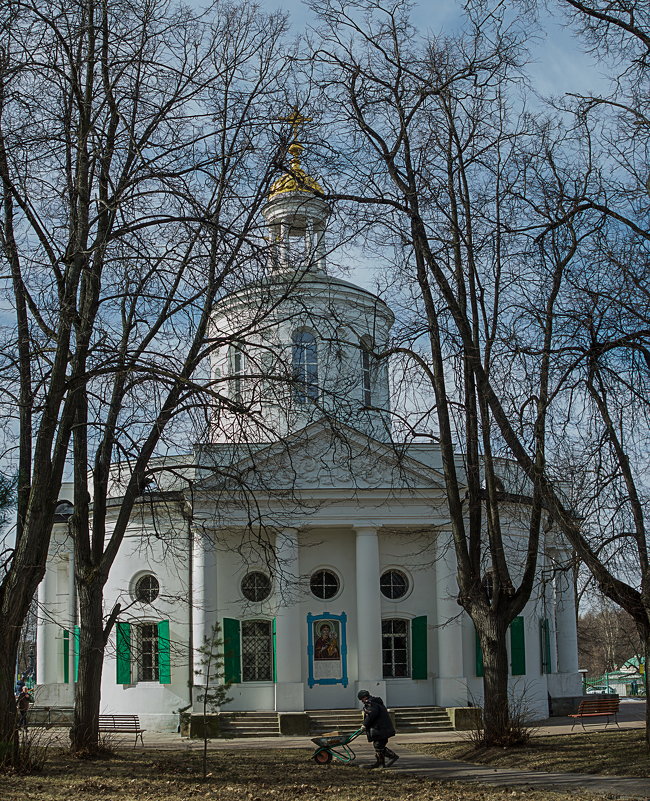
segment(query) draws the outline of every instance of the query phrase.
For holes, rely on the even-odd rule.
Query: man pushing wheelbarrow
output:
[[[363,702],[363,723],[360,728],[348,735],[335,732],[311,739],[318,746],[312,757],[319,764],[323,765],[328,764],[334,759],[348,765],[357,757],[349,744],[365,732],[369,741],[373,743],[376,756],[375,763],[367,766],[370,769],[381,767],[389,767],[399,758],[394,752],[387,748],[388,739],[396,734],[388,711],[379,697],[372,697],[367,690],[363,690],[358,693],[358,699]]]
[[[367,766],[370,769],[381,767],[391,767],[399,757],[392,750],[387,747],[388,739],[396,734],[389,713],[381,698],[371,696],[368,690],[360,690],[357,698],[363,702],[363,725],[366,731],[368,741],[372,742],[375,750],[375,763]]]

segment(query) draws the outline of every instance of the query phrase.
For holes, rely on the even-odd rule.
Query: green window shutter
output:
[[[272,647],[273,669],[273,682],[277,684],[277,648],[276,625],[276,618],[273,618],[272,625]]]
[[[224,677],[226,683],[235,684],[241,682],[240,635],[240,622],[235,619],[224,618],[223,625],[224,653]]]
[[[116,677],[116,683],[121,684],[131,684],[131,627],[129,623],[121,622],[116,622],[116,656],[117,660]]]
[[[478,632],[475,631],[475,647],[476,669],[476,677],[484,677],[484,670],[483,657],[482,650],[479,637]]]
[[[63,634],[63,683],[69,683],[70,679],[69,674],[69,631],[64,629]]]
[[[524,675],[526,672],[525,647],[524,626],[524,619],[521,615],[514,619],[510,625],[511,663],[511,672],[513,676],[518,675]]]
[[[163,620],[158,622],[157,626],[158,640],[158,655],[159,683],[164,684],[171,684],[170,645],[170,629],[168,620]]]
[[[79,666],[80,638],[80,627],[75,625],[74,629],[73,652],[73,659],[74,681],[78,682]]]
[[[552,672],[551,668],[550,631],[549,620],[545,618],[540,620],[540,634],[541,656],[541,670],[542,674],[548,674]]]
[[[427,644],[427,616],[420,616],[415,618],[411,622],[411,679],[426,679],[428,675]]]

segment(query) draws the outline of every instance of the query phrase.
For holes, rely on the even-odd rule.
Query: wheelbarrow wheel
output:
[[[316,753],[313,758],[317,764],[327,764],[332,761],[332,755],[329,751],[321,750]]]

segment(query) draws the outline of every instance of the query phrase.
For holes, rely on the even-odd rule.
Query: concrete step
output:
[[[395,725],[396,731],[399,733],[413,733],[439,731],[450,731],[454,730],[449,721],[446,722],[442,721],[437,723],[424,721],[417,723],[405,724],[404,722],[398,721]]]
[[[236,738],[252,738],[250,739],[265,737],[278,737],[281,735],[277,729],[270,730],[258,729],[243,730],[238,728],[228,729],[223,727],[220,731],[220,735],[226,739],[231,737]]]
[[[315,735],[319,735],[329,731],[339,730],[345,733],[350,733],[359,728],[362,722],[362,717],[361,710],[307,710],[310,721],[310,734]]]
[[[271,737],[280,735],[278,714],[274,712],[223,712],[218,715],[221,737]],[[391,709],[395,720],[395,726],[398,733],[409,733],[452,730],[451,723],[444,709],[439,707],[401,707]],[[313,737],[332,731],[340,731],[345,734],[351,733],[360,727],[362,722],[361,709],[339,709],[337,710],[307,710],[305,714],[309,717],[309,735]]]
[[[394,715],[396,730],[400,732],[412,732],[445,731],[452,730],[451,722],[444,708],[438,707],[401,707],[390,709]],[[308,710],[310,721],[310,734],[319,735],[325,732],[338,730],[345,733],[352,732],[360,726],[362,719],[361,710]]]
[[[219,718],[221,731],[225,736],[246,737],[258,737],[279,736],[279,725],[277,713],[239,712],[241,713],[221,714]]]
[[[438,707],[403,707],[393,709],[395,720],[395,725],[398,732],[405,732],[447,731],[453,728],[445,709]]]

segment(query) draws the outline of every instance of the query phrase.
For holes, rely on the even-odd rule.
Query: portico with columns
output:
[[[261,491],[257,499],[275,525],[258,534],[265,555],[242,550],[241,509],[220,506],[220,528],[211,528],[209,537],[196,543],[217,554],[208,571],[206,552],[194,559],[193,599],[207,606],[206,581],[215,587],[216,618],[224,633],[227,671],[231,681],[229,711],[263,710],[283,712],[356,707],[358,689],[368,689],[402,705],[435,703],[432,675],[436,670],[439,638],[431,589],[435,582],[437,534],[447,519],[438,471],[404,456],[398,460],[389,444],[377,443],[372,467],[367,466],[363,492],[359,493],[360,476],[354,472],[360,459],[366,460],[367,438],[352,430],[348,431],[349,464],[327,464],[331,433],[326,426],[314,422],[293,445],[291,458],[306,462],[318,451],[322,457],[317,475],[302,475],[292,493],[292,506],[304,496],[311,512],[302,521],[296,520],[294,510],[284,510],[280,500]],[[337,657],[322,661],[314,647],[322,624],[335,628]],[[209,479],[204,486],[194,488],[194,506],[206,531],[208,516],[199,510],[213,494]],[[208,615],[195,614],[194,642],[198,645],[208,633]],[[286,468],[271,444],[268,448],[276,476],[286,473]],[[466,699],[461,687],[454,686],[454,705],[463,706]],[[265,451],[256,453],[257,471],[265,472]],[[243,633],[260,623],[256,641]],[[272,642],[264,639],[263,623],[272,635]],[[238,647],[230,649],[230,637],[239,637]],[[396,630],[386,631],[387,619]],[[246,665],[247,656],[259,663]]]

